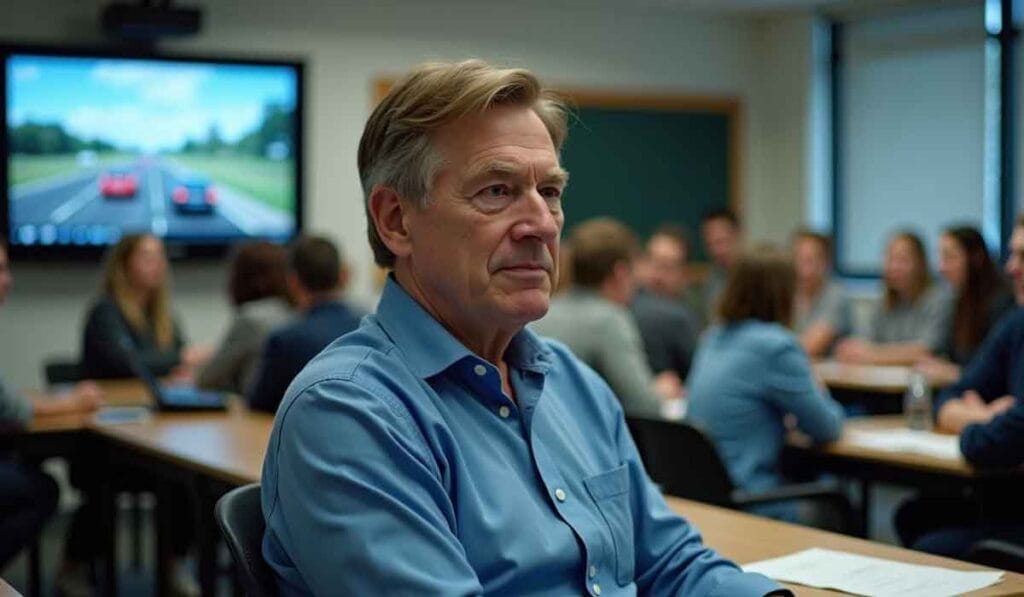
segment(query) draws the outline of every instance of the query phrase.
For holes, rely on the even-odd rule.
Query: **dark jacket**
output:
[[[289,384],[308,362],[335,339],[355,329],[359,325],[360,316],[341,302],[327,301],[315,305],[296,321],[280,328],[270,334],[265,342],[255,376],[246,393],[246,400],[251,408],[268,412],[275,412]]]
[[[87,315],[82,344],[82,372],[84,378],[126,378],[134,376],[122,349],[121,338],[127,336],[139,357],[155,376],[165,376],[180,363],[180,354],[185,341],[179,326],[175,322],[173,343],[168,348],[162,348],[157,345],[153,329],[135,330],[124,317],[116,303],[111,297],[102,297],[93,306]]]
[[[652,372],[656,374],[669,370],[676,371],[682,381],[686,379],[696,346],[699,329],[696,317],[683,305],[655,295],[643,290],[639,290],[630,305],[630,309],[637,323]]]
[[[947,400],[961,396],[967,390],[974,390],[987,402],[1008,394],[1014,396],[1018,402],[1011,409],[987,423],[969,425],[961,433],[961,450],[968,461],[981,466],[1014,466],[1024,463],[1024,308],[1017,308],[1001,320],[986,338],[981,347],[965,369],[959,381],[941,393],[936,403],[936,412]]]

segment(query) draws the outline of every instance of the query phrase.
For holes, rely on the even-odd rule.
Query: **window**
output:
[[[921,235],[933,255],[940,231],[950,224],[971,223],[987,231],[994,250],[999,242],[999,169],[989,167],[991,156],[992,83],[986,50],[985,7],[981,1],[963,5],[934,7],[924,10],[893,12],[845,22],[834,28],[837,56],[833,61],[835,126],[833,142],[836,151],[833,217],[838,272],[845,275],[862,276],[878,274],[885,240],[898,229],[912,229]],[[994,89],[998,98],[998,76]]]

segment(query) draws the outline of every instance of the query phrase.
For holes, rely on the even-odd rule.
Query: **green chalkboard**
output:
[[[595,216],[611,216],[625,222],[643,237],[665,221],[683,224],[693,236],[698,230],[700,218],[709,209],[731,205],[734,164],[731,129],[736,114],[731,110],[708,110],[617,107],[595,107],[580,105],[570,120],[569,136],[562,152],[562,163],[572,176],[564,200],[567,232],[576,223]],[[698,243],[694,243],[692,258],[704,259]]]

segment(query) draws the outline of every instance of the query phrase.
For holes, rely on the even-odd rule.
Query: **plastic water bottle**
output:
[[[929,431],[933,429],[932,408],[932,398],[931,387],[926,377],[921,371],[911,371],[908,386],[904,396],[903,410],[907,427],[911,429]]]

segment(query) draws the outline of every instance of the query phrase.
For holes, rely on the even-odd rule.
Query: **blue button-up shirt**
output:
[[[615,397],[601,379],[562,346],[524,330],[514,337],[505,356],[516,401],[504,395],[498,369],[463,346],[390,279],[375,316],[365,317],[360,328],[329,345],[292,383],[277,414],[263,471],[262,504],[267,526],[262,550],[285,594],[351,595],[683,595],[763,595],[779,587],[764,576],[747,574],[703,545],[697,530],[671,511],[645,473]]]

